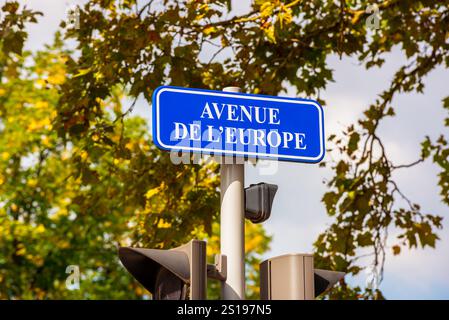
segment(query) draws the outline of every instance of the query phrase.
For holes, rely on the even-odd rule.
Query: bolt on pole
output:
[[[221,254],[227,256],[227,280],[222,282],[221,295],[222,299],[227,300],[236,300],[245,299],[245,260],[244,243],[245,231],[244,226],[245,218],[244,207],[244,163],[237,163],[238,158],[234,157],[228,158],[223,156],[221,167],[221,201],[220,224],[220,238]],[[241,92],[241,89],[237,87],[227,87],[222,90],[228,92]]]

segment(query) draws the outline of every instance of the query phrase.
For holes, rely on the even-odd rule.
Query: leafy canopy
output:
[[[358,274],[363,267],[359,259],[361,252],[372,252],[372,264],[381,274],[370,289],[349,288],[344,281],[329,296],[336,298],[383,298],[376,285],[380,282],[387,248],[388,229],[394,227],[401,231],[392,250],[398,255],[402,247],[435,246],[442,218],[434,214],[426,214],[402,193],[392,174],[430,159],[441,168],[439,184],[443,201],[448,204],[448,155],[447,138],[443,134],[436,142],[425,137],[421,154],[407,164],[396,164],[389,159],[378,129],[383,119],[395,116],[394,97],[399,93],[424,90],[423,77],[438,66],[449,67],[448,43],[449,1],[421,1],[390,0],[376,1],[380,17],[380,28],[374,31],[366,27],[366,20],[372,16],[366,9],[373,1],[302,0],[276,1],[254,0],[247,14],[230,17],[231,0],[201,1],[180,1],[90,0],[80,10],[80,28],[62,21],[61,29],[66,39],[76,41],[75,53],[66,55],[66,80],[57,86],[60,96],[55,107],[56,115],[51,124],[62,142],[79,148],[80,155],[72,160],[82,184],[101,184],[103,172],[114,173],[107,183],[114,181],[127,192],[110,195],[112,200],[124,213],[129,203],[139,203],[139,211],[135,211],[136,226],[148,227],[141,235],[138,228],[132,228],[133,239],[162,247],[176,243],[190,237],[199,222],[209,234],[213,226],[210,213],[216,211],[216,167],[172,166],[165,154],[144,143],[147,139],[144,132],[136,142],[136,134],[126,130],[126,120],[133,107],[124,111],[119,107],[108,109],[103,105],[115,98],[117,88],[122,88],[133,97],[144,96],[149,102],[153,89],[162,84],[215,89],[230,85],[240,86],[246,92],[276,95],[291,85],[300,96],[317,97],[332,79],[333,72],[327,64],[327,57],[334,55],[356,57],[365,68],[381,67],[388,52],[398,47],[405,54],[406,60],[387,87],[367,109],[361,118],[339,135],[329,137],[330,146],[339,156],[336,162],[327,163],[335,172],[322,201],[335,222],[315,241],[317,266]],[[110,170],[102,160],[108,154],[123,165]],[[148,228],[159,225],[162,218],[160,227],[168,225],[184,230],[182,237],[168,228]],[[90,194],[84,200],[85,207],[96,203]],[[194,217],[190,218],[190,200],[197,205]],[[401,207],[397,200],[405,198],[409,206]],[[3,56],[9,56],[2,39]]]

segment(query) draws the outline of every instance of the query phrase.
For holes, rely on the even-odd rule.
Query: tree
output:
[[[153,149],[150,157],[139,148],[129,159],[125,125],[133,106],[123,112],[119,107],[107,112],[103,105],[115,96],[116,88],[122,88],[133,97],[144,96],[149,102],[153,89],[162,84],[215,89],[230,85],[240,86],[246,92],[276,95],[290,85],[302,96],[316,97],[332,79],[332,72],[326,62],[327,57],[334,54],[357,57],[366,68],[381,68],[386,54],[398,46],[407,55],[407,62],[396,73],[392,82],[367,109],[363,117],[340,135],[329,137],[330,147],[341,155],[336,163],[329,163],[335,174],[322,201],[335,222],[315,242],[317,266],[357,274],[363,266],[358,262],[359,247],[373,252],[373,267],[383,270],[388,228],[394,225],[403,231],[392,250],[398,255],[402,247],[435,246],[443,217],[422,213],[418,205],[409,200],[410,207],[400,208],[396,200],[405,196],[392,178],[393,170],[403,170],[429,159],[441,167],[440,182],[442,200],[448,203],[448,155],[447,138],[443,136],[435,142],[426,137],[422,145],[422,154],[408,164],[394,164],[388,157],[378,132],[379,122],[388,117],[394,117],[394,96],[400,92],[423,91],[422,77],[438,66],[449,66],[447,31],[449,16],[448,1],[421,1],[390,0],[376,1],[380,22],[379,29],[371,30],[365,24],[377,15],[365,10],[373,1],[302,0],[276,1],[254,0],[249,14],[227,18],[231,8],[231,0],[199,1],[164,1],[162,6],[153,1],[119,0],[90,0],[80,10],[79,28],[62,21],[61,27],[65,38],[77,42],[75,53],[67,55],[66,70],[68,79],[60,85],[60,98],[56,106],[57,114],[52,124],[60,139],[77,145],[88,156],[74,158],[73,165],[84,183],[100,182],[106,166],[98,166],[99,155],[109,153],[127,166],[117,180],[118,185],[127,178],[135,183],[124,195],[125,200],[140,201],[139,225],[152,225],[161,220],[154,216],[146,220],[145,209],[157,210],[158,202],[170,208],[170,198],[160,193],[168,187],[162,182],[188,178],[208,176],[209,187],[217,182],[211,167],[179,166],[166,178],[147,183],[147,171],[140,171],[133,166],[140,160],[138,167],[153,166],[155,174],[172,165],[164,153]],[[332,298],[383,298],[380,290],[351,288],[344,281],[328,295]],[[161,225],[187,226],[185,233],[196,232],[190,223],[175,219],[173,214],[177,209],[163,211],[169,213]],[[201,213],[198,217],[207,233],[214,223]],[[168,234],[155,227],[153,237],[167,239]],[[196,194],[197,190],[181,190],[174,185],[174,194],[181,198],[184,191]],[[181,201],[179,209],[185,219],[186,202]],[[146,235],[132,234],[142,241],[152,241]],[[207,188],[199,192],[202,197],[212,196]],[[83,199],[86,207],[97,198]],[[448,109],[448,99],[443,104]],[[160,247],[168,245],[164,240]]]
[[[122,116],[123,88],[119,85],[111,88],[110,95],[96,106],[103,114],[99,130],[77,139],[58,135],[54,128],[57,124],[58,102],[61,97],[61,88],[66,80],[66,64],[72,53],[66,49],[58,32],[54,44],[34,54],[20,50],[11,53],[7,40],[2,40],[3,78],[0,84],[0,203],[0,298],[45,299],[79,298],[98,299],[135,298],[148,296],[118,262],[117,249],[118,245],[129,245],[168,248],[187,242],[191,238],[210,239],[209,256],[218,252],[218,245],[212,240],[218,238],[217,219],[219,204],[219,180],[216,163],[201,165],[173,165],[168,154],[157,149],[151,144],[146,121],[138,116]],[[247,251],[249,273],[254,274],[258,255],[266,251],[269,239],[261,228],[247,226],[250,233],[257,238],[255,245]],[[66,286],[67,266],[78,265],[81,275],[80,290],[69,291]],[[25,10],[20,11],[17,4],[9,3],[2,8],[11,14],[4,20],[20,19],[36,15]],[[22,40],[26,41],[26,33],[18,33]],[[7,38],[12,36],[5,32]]]
[[[126,85],[133,96],[143,95],[148,100],[156,87],[162,84],[217,89],[231,84],[240,86],[247,92],[275,95],[290,85],[297,90],[298,95],[315,96],[332,80],[332,72],[326,64],[326,58],[332,54],[357,57],[366,68],[382,67],[386,53],[399,46],[408,59],[396,73],[392,82],[366,110],[364,117],[350,127],[338,137],[329,137],[331,148],[338,151],[340,156],[336,163],[327,164],[334,169],[334,177],[329,183],[330,190],[322,198],[328,212],[336,221],[315,241],[316,259],[319,266],[357,274],[362,268],[357,259],[361,247],[373,252],[373,266],[381,272],[383,268],[388,228],[394,225],[403,231],[392,250],[399,255],[401,247],[434,246],[438,237],[436,232],[441,226],[442,216],[422,213],[418,205],[407,199],[411,206],[403,208],[397,205],[397,199],[406,197],[392,178],[392,172],[418,164],[431,156],[433,161],[443,169],[440,178],[441,193],[444,201],[448,200],[447,161],[447,140],[443,135],[436,143],[426,139],[423,143],[423,152],[408,164],[394,164],[388,157],[378,132],[379,123],[385,118],[395,116],[393,98],[398,92],[424,91],[423,77],[436,67],[449,65],[447,31],[449,16],[448,1],[413,1],[389,0],[377,1],[371,11],[366,10],[373,1],[299,1],[276,1],[254,0],[249,14],[227,18],[232,5],[230,0],[204,1],[164,1],[162,8],[152,1],[97,1],[91,0],[82,8],[80,17],[81,29],[66,28],[66,37],[77,41],[80,57],[69,62],[68,72],[74,76],[64,85],[58,120],[69,136],[86,136],[103,116],[95,110],[96,98],[102,99],[108,96],[112,87],[117,84]],[[357,288],[352,290],[343,281],[333,297],[382,298],[380,291],[368,289],[364,292]],[[375,19],[378,14],[380,23],[378,30],[369,29],[366,22]],[[75,113],[79,115],[76,121],[72,119]],[[220,56],[223,51],[230,54]]]
[[[121,239],[127,229],[126,222],[130,217],[117,205],[118,199],[114,202],[107,201],[110,194],[120,190],[118,178],[104,179],[110,168],[107,164],[115,159],[109,156],[101,164],[103,176],[79,177],[79,172],[87,169],[79,166],[72,160],[80,158],[87,160],[93,157],[75,143],[64,143],[53,130],[52,122],[57,113],[58,88],[65,79],[64,57],[59,49],[53,47],[32,57],[25,52],[14,67],[16,72],[11,73],[8,68],[6,74],[16,74],[17,78],[9,76],[0,87],[2,133],[0,152],[1,191],[0,228],[0,298],[40,299],[73,298],[119,298],[136,297],[137,286],[132,286],[126,274],[117,262],[115,243]],[[82,291],[70,291],[66,289],[65,280],[69,275],[64,273],[68,265],[78,265],[81,272]],[[132,131],[140,135],[143,131],[143,123],[134,120],[130,126]],[[32,66],[27,67],[23,64],[30,58],[34,60]]]

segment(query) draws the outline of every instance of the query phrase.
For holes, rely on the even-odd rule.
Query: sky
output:
[[[272,175],[264,175],[264,163],[254,166],[250,164],[245,164],[245,185],[261,182],[273,183],[279,186],[274,202],[271,218],[263,225],[273,239],[270,251],[265,254],[265,259],[287,253],[309,253],[313,251],[313,243],[317,237],[333,221],[327,216],[321,197],[328,190],[324,182],[332,176],[332,172],[317,165],[286,162],[279,162],[277,172]],[[449,299],[449,209],[441,201],[437,184],[438,168],[428,161],[418,166],[398,172],[394,177],[404,193],[415,202],[421,204],[422,212],[437,214],[444,217],[444,228],[439,233],[440,238],[435,249],[423,249],[403,250],[399,256],[394,256],[388,251],[383,282],[380,287],[387,299]],[[382,122],[379,133],[386,146],[388,156],[396,163],[401,164],[409,163],[419,158],[420,144],[426,135],[434,138],[443,133],[447,136],[449,132],[443,125],[443,119],[446,115],[442,107],[441,100],[448,95],[447,86],[449,73],[447,69],[440,68],[433,71],[426,77],[424,94],[403,94],[396,97],[393,102],[397,116]],[[385,65],[380,69],[365,70],[355,59],[347,58],[329,57],[328,62],[334,73],[334,80],[320,95],[328,102],[324,107],[326,136],[333,134],[341,135],[343,130],[351,123],[355,123],[367,106],[374,101],[377,95],[388,87],[394,73],[405,61],[405,57],[398,49],[387,56]],[[60,22],[66,15],[68,8],[85,0],[20,0],[19,2],[44,13],[44,17],[39,18],[39,23],[29,28],[29,39],[26,45],[27,49],[36,50],[51,42]],[[151,121],[150,107],[145,100],[139,99],[134,112]],[[233,14],[247,13],[249,9],[249,1],[233,0]],[[364,286],[368,277],[367,273],[362,272],[358,277],[347,280],[352,284]],[[294,89],[290,88],[284,96],[298,97]],[[323,161],[329,161],[329,154]],[[298,96],[302,98],[315,98],[311,97]],[[1,5],[6,0],[0,0]]]

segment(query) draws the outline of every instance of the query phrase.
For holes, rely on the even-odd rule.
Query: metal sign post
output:
[[[245,234],[244,225],[245,220],[244,189],[244,164],[233,163],[238,159],[234,157],[227,158],[222,156],[221,173],[221,195],[220,236],[221,254],[227,256],[227,279],[222,284],[221,297],[225,300],[236,300],[245,298],[245,265],[244,238]],[[240,88],[236,87],[227,87],[222,91],[231,92],[241,92]],[[231,162],[230,164],[225,162]]]

